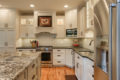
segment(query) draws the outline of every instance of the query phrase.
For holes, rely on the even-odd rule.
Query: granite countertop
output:
[[[15,79],[15,77],[25,70],[27,66],[28,67],[32,62],[33,61],[41,54],[37,53],[35,54],[30,55],[18,56],[17,54],[13,56],[14,55],[6,57],[0,61],[0,80],[11,80]]]
[[[67,46],[53,46],[53,49],[72,49],[77,53],[83,57],[87,58],[93,61],[95,60],[95,56],[94,51],[84,48],[79,47]],[[28,47],[20,47],[18,48],[16,49],[34,49],[36,48]]]
[[[15,49],[36,49],[36,46],[35,48],[31,47],[18,47]]]
[[[74,48],[74,51],[81,56],[85,58],[87,58],[93,61],[95,60],[95,55],[93,51],[89,51],[88,49],[80,48]]]

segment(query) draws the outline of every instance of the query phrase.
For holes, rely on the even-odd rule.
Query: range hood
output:
[[[36,28],[35,34],[45,33],[56,34],[56,29],[55,28],[51,28],[47,27],[48,28],[41,27],[37,27],[39,28]]]

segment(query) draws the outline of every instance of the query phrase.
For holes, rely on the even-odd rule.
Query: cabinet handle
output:
[[[61,63],[61,61],[56,61],[59,63]]]
[[[33,69],[35,66],[35,64],[33,64],[32,67]]]
[[[72,51],[71,54],[74,55],[74,51]]]
[[[24,72],[24,79],[26,79],[26,72]]]
[[[76,67],[77,65],[77,69],[79,67],[79,63],[77,63]]]
[[[83,32],[81,32],[81,35],[83,35]]]
[[[5,42],[4,45],[7,46],[8,46],[8,42]]]
[[[59,57],[62,55],[57,55]]]
[[[62,50],[58,50],[56,51],[60,51]]]
[[[33,75],[32,80],[34,80],[35,76],[36,75]]]

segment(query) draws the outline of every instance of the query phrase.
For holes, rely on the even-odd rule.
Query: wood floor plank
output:
[[[65,67],[55,67],[51,68],[41,68],[41,79],[39,80],[65,80],[65,75],[75,75],[75,73],[73,69]]]

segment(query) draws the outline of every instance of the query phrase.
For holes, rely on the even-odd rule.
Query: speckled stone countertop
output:
[[[95,56],[94,51],[89,50],[89,49],[78,47],[68,47],[58,46],[54,46],[53,49],[73,49],[75,53],[76,53],[82,56],[83,57],[87,58],[93,61],[95,60]]]
[[[18,56],[18,54],[16,54],[9,56],[11,55],[4,57],[4,58],[0,60],[0,80],[14,80],[17,75],[18,75],[25,70],[25,68],[29,66],[32,62],[33,61],[41,54],[39,53],[32,53],[31,55],[31,52],[28,56],[28,54],[23,54],[25,55]],[[1,54],[0,56],[1,58]]]

